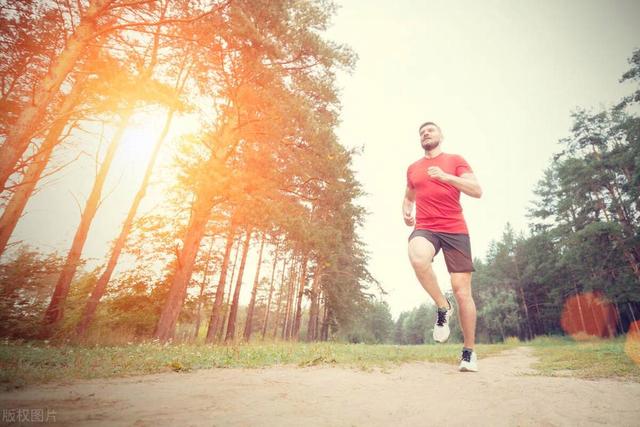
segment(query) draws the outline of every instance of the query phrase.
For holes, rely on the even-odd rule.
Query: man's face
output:
[[[438,127],[434,125],[429,124],[422,127],[419,132],[420,136],[421,144],[424,149],[429,151],[434,149],[440,144],[442,136],[440,131]]]

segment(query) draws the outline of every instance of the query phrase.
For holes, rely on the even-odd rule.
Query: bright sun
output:
[[[161,136],[167,120],[167,114],[164,109],[156,108],[137,113],[132,117],[131,122],[124,135],[119,150],[123,158],[127,161],[135,159],[137,163],[142,160],[149,159],[158,140]],[[194,117],[174,114],[171,123],[169,130],[163,141],[161,149],[161,156],[164,156],[172,145],[171,143],[174,139],[186,134],[197,132],[198,125]]]

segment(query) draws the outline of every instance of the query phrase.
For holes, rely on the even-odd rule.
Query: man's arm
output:
[[[415,190],[412,190],[408,185],[406,188],[402,209],[403,213],[403,218],[406,225],[411,226],[415,225],[415,219],[413,215],[413,207],[415,199]]]
[[[450,175],[450,179],[449,183],[456,187],[462,192],[472,197],[476,198],[480,198],[482,195],[482,190],[474,174],[472,173],[465,173],[458,177],[454,175]]]
[[[482,194],[482,190],[474,174],[468,172],[463,174],[459,177],[454,175],[448,174],[443,171],[438,167],[430,167],[428,170],[429,175],[433,178],[443,181],[452,185],[462,192],[474,198],[480,198]]]

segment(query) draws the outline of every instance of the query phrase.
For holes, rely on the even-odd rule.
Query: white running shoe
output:
[[[437,313],[436,322],[434,326],[433,333],[433,337],[434,341],[442,343],[447,341],[449,337],[450,333],[449,320],[454,311],[453,307],[447,299],[449,305],[449,309],[445,311],[437,308]]]
[[[462,372],[478,372],[477,356],[475,351],[471,350],[471,351],[463,349],[459,369]]]

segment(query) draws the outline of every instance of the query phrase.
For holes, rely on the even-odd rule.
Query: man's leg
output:
[[[464,347],[474,349],[476,321],[476,308],[471,291],[471,284],[472,272],[465,272],[457,273],[451,272],[451,281],[452,287],[458,306],[458,315],[464,339]]]
[[[436,276],[432,268],[432,261],[436,251],[432,243],[428,241],[425,237],[419,236],[415,236],[409,242],[409,257],[418,280],[434,301],[438,307],[449,308],[447,301],[438,285]]]

